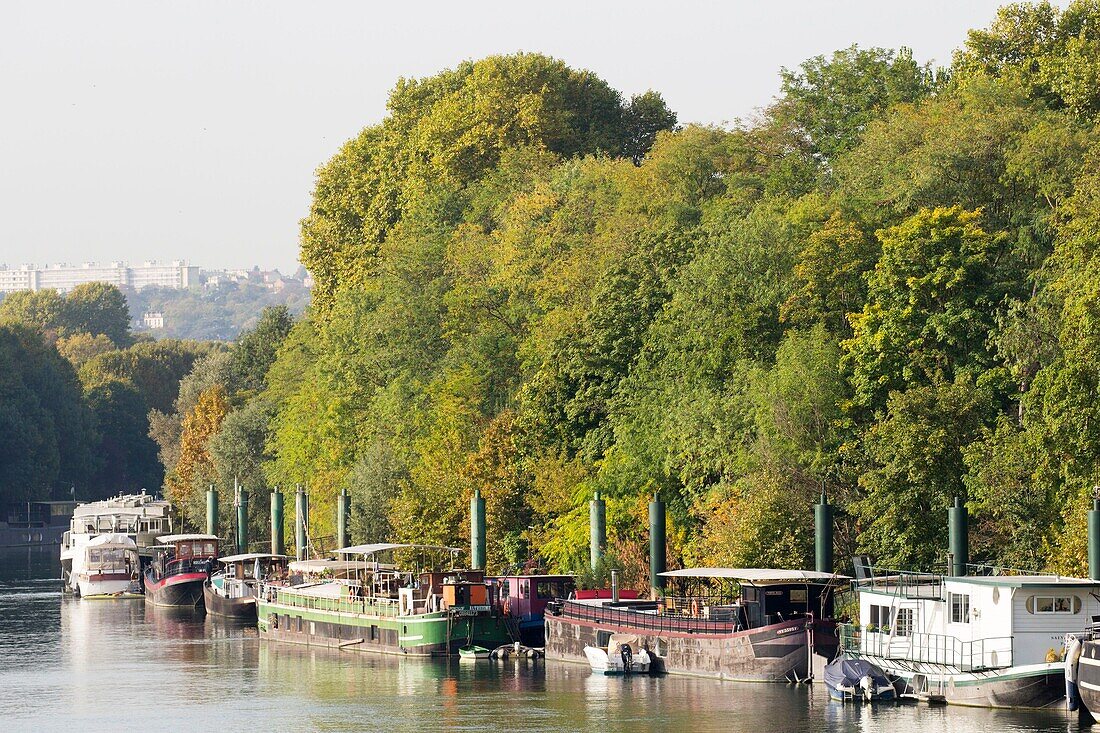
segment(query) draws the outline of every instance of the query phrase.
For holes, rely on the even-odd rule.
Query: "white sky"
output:
[[[661,92],[683,122],[723,122],[750,115],[778,91],[778,69],[850,45],[914,48],[916,59],[946,65],[970,28],[987,26],[1000,3],[983,0],[859,0],[756,2],[508,2],[217,2],[0,0],[0,264],[185,258],[207,268],[238,266],[296,268],[298,222],[307,211],[314,170],[361,128],[382,118],[387,93],[399,76],[425,77],[467,58],[520,50],[544,52],[597,73],[628,96],[652,88]]]

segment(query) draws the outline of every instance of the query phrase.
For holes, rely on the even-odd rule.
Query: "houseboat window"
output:
[[[891,626],[891,610],[890,606],[870,605],[870,614],[869,625],[881,628]]]
[[[913,633],[914,621],[914,609],[910,608],[898,608],[896,615],[896,623],[894,631],[895,635],[900,636],[909,636]]]
[[[561,584],[557,582],[547,581],[542,581],[537,583],[536,592],[536,598],[541,599],[552,599],[558,597],[565,595],[561,592]]]
[[[1076,613],[1079,609],[1079,603],[1074,603],[1074,596],[1035,596],[1033,604],[1025,604],[1034,607],[1033,613],[1040,614],[1071,614]]]
[[[951,623],[969,623],[969,596],[965,594],[950,593]]]

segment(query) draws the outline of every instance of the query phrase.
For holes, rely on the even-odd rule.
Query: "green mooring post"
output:
[[[605,501],[600,497],[599,492],[595,492],[594,497],[590,502],[590,560],[591,568],[594,572],[601,563],[606,545],[606,508]]]
[[[949,549],[951,560],[950,574],[954,576],[965,576],[967,572],[967,566],[969,562],[968,539],[968,513],[966,508],[959,497],[955,497],[954,506],[949,509]]]
[[[814,506],[815,528],[815,571],[823,573],[833,573],[834,562],[833,553],[833,510],[827,499],[825,492],[823,491],[820,498],[820,502]]]
[[[218,496],[215,488],[212,484],[208,489],[206,496],[206,520],[207,534],[214,535],[218,535]]]
[[[242,487],[238,487],[237,492],[237,545],[238,553],[248,553],[248,495],[246,490]]]
[[[1088,551],[1089,579],[1094,580],[1100,580],[1100,499],[1094,498],[1092,508],[1088,513]]]
[[[280,555],[284,553],[284,516],[283,495],[277,486],[271,493],[270,500],[271,522],[271,553]]]
[[[486,570],[486,508],[485,499],[481,497],[479,489],[475,489],[474,494],[470,501],[471,517],[471,570]]]
[[[295,523],[296,533],[295,537],[296,541],[296,559],[301,560],[307,557],[306,547],[307,541],[308,511],[308,497],[303,487],[298,485],[296,495],[296,512]]]
[[[660,500],[659,495],[655,493],[653,499],[649,505],[650,543],[650,584],[652,597],[657,597],[665,586],[665,579],[662,575],[666,569],[666,511],[664,502]]]
[[[342,489],[337,498],[337,548],[344,548],[349,546],[348,529],[350,510],[350,497],[346,489]]]

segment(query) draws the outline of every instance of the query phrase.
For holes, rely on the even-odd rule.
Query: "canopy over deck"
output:
[[[798,584],[796,583],[824,584],[834,580],[848,580],[849,576],[812,571],[781,569],[741,568],[692,568],[663,572],[661,576],[671,578],[700,578],[733,580],[738,582],[759,585]]]
[[[327,571],[337,575],[362,570],[364,566],[363,561],[346,561],[314,559],[293,561],[289,563],[289,571],[296,573],[308,573],[315,574]]]
[[[216,540],[220,539],[216,535],[204,534],[176,534],[157,537],[157,541],[163,543],[168,544],[185,541],[199,541]]]
[[[454,553],[464,552],[462,549],[444,546],[413,544],[379,543],[374,543],[347,547],[334,550],[334,553],[338,555],[369,555],[388,550],[403,549],[418,549],[444,551]]]
[[[219,562],[228,564],[237,562],[252,561],[259,559],[270,559],[287,558],[288,556],[279,554],[261,553],[244,553],[218,558]]]

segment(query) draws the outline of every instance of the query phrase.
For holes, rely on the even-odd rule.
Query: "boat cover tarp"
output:
[[[866,676],[871,677],[875,687],[885,686],[891,684],[881,669],[869,661],[862,659],[841,658],[830,663],[825,667],[824,674],[826,684],[835,689],[841,687],[858,687],[859,681]]]

